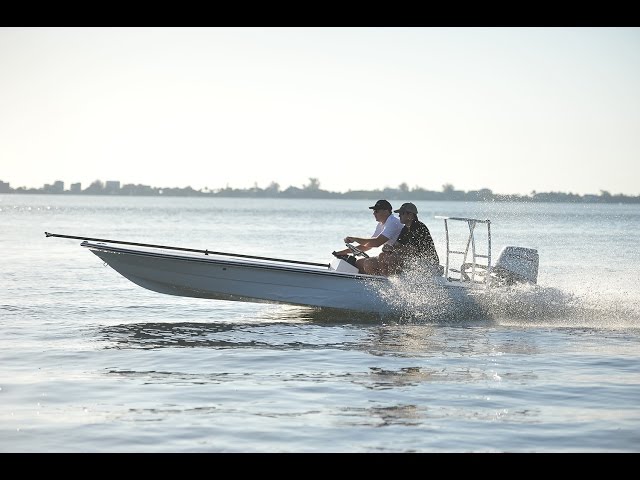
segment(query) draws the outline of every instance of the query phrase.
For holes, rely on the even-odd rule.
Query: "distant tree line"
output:
[[[404,182],[396,188],[388,188],[373,190],[350,190],[344,193],[328,191],[320,188],[320,181],[316,178],[309,178],[309,182],[300,188],[292,186],[282,190],[277,182],[272,182],[265,188],[259,188],[256,182],[252,188],[240,189],[228,187],[217,189],[204,188],[197,191],[189,186],[184,188],[168,187],[153,187],[146,185],[125,184],[120,186],[120,182],[95,180],[86,189],[81,189],[79,184],[72,184],[70,190],[64,190],[64,182],[58,181],[39,189],[21,187],[13,189],[8,183],[0,182],[0,193],[35,194],[98,195],[163,196],[215,197],[262,198],[307,198],[330,199],[366,199],[370,200],[384,198],[391,200],[422,201],[436,200],[443,201],[528,202],[619,203],[640,203],[640,196],[629,196],[621,194],[614,195],[602,189],[599,194],[589,194],[583,195],[559,192],[540,192],[532,191],[529,195],[511,194],[498,194],[487,188],[468,191],[456,190],[452,184],[444,184],[441,191],[426,190],[420,187],[411,188]]]

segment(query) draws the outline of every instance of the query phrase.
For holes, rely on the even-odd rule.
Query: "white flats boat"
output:
[[[161,293],[186,297],[253,302],[265,302],[338,309],[383,314],[394,312],[402,307],[389,295],[395,283],[402,280],[403,274],[398,278],[359,274],[358,269],[345,260],[335,258],[327,264],[212,251],[56,234],[45,232],[45,236],[83,240],[81,246],[87,248],[112,268],[130,281],[144,288]],[[427,295],[438,296],[444,291],[448,297],[459,295],[477,295],[492,289],[519,282],[536,283],[538,271],[538,250],[522,247],[508,246],[503,248],[494,266],[491,260],[491,221],[468,218],[437,216],[445,222],[446,252],[442,276],[410,271],[406,277],[409,282],[422,284]],[[450,225],[451,221],[467,223],[468,233],[461,247],[454,247],[450,239]],[[484,249],[480,252],[476,225],[486,225]],[[351,247],[355,254],[362,254],[355,247]]]

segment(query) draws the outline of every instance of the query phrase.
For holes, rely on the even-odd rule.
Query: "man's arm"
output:
[[[351,243],[356,242],[360,245],[357,247],[364,251],[381,246],[388,241],[387,237],[383,235],[379,235],[378,237],[370,238],[366,238],[354,237],[348,236],[344,238],[345,243]]]

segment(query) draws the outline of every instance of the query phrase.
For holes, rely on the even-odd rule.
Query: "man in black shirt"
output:
[[[383,264],[382,273],[386,275],[396,274],[403,270],[413,266],[426,268],[436,273],[440,268],[438,255],[431,235],[426,225],[418,219],[418,209],[413,203],[404,203],[399,209],[394,212],[399,214],[401,222],[404,226],[394,246],[382,248],[384,255],[381,260]]]

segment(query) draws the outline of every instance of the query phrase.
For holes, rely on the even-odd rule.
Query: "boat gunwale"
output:
[[[276,260],[264,260],[271,263],[254,263],[250,261],[232,257],[229,260],[220,258],[211,258],[214,254],[209,254],[209,258],[198,257],[190,255],[151,251],[113,246],[106,243],[95,243],[83,241],[80,246],[93,250],[97,250],[104,251],[108,253],[125,254],[138,256],[176,260],[230,266],[242,268],[253,268],[269,270],[276,270],[295,273],[300,273],[344,278],[357,280],[376,281],[388,281],[387,277],[374,275],[356,274],[327,269],[321,270],[316,267],[310,266],[306,267],[278,265]],[[283,263],[288,262],[283,259]],[[155,250],[161,250],[159,247]]]

